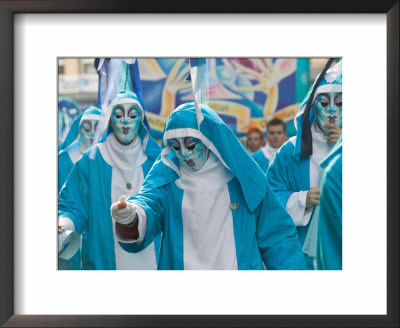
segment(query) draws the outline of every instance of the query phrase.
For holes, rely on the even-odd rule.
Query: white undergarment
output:
[[[310,188],[319,186],[320,177],[322,170],[319,163],[326,157],[333,146],[327,143],[327,137],[319,129],[315,122],[312,124],[312,137],[313,153],[310,158],[310,170],[309,174],[310,178]],[[306,198],[308,190],[295,192],[290,195],[290,196],[286,205],[286,209],[291,216],[296,226],[306,226],[310,220],[314,207],[308,208],[306,210]],[[296,143],[296,137],[289,139],[295,145]]]
[[[182,202],[183,239],[184,259],[184,269],[226,269],[228,270],[237,269],[237,264],[236,251],[233,227],[233,220],[229,190],[227,184],[234,176],[218,159],[212,152],[204,167],[197,172],[193,172],[181,167],[180,172],[180,178],[176,181],[176,185],[180,188],[184,190]]]
[[[136,137],[132,143],[126,146],[118,142],[113,132],[107,138],[105,142],[99,145],[99,149],[103,158],[112,168],[112,180],[111,203],[117,202],[122,195],[130,196],[138,192],[144,180],[143,171],[141,165],[147,160],[147,156],[144,152],[139,137]],[[113,224],[114,241],[115,247],[116,267],[118,270],[131,269],[156,269],[156,258],[155,254],[154,243],[152,243],[145,249],[138,253],[131,253],[127,252],[121,248],[116,237],[115,225]]]

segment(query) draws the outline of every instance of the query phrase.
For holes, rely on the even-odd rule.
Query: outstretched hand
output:
[[[136,210],[137,212],[137,207],[133,204],[129,202],[126,201],[126,196],[124,195],[120,197],[119,201],[111,205],[111,214],[114,220],[119,223],[123,225],[129,225],[133,223],[137,217]]]

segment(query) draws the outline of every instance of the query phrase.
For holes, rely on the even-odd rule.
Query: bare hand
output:
[[[324,135],[328,136],[328,144],[331,145],[336,143],[340,137],[342,133],[342,129],[337,126],[337,125],[331,123],[327,123],[323,125],[329,128],[328,130],[324,132]]]
[[[306,208],[309,208],[319,204],[320,193],[320,189],[317,187],[313,187],[309,190],[308,190],[306,198]]]
[[[66,231],[66,228],[63,226],[58,226],[58,233],[60,234]]]

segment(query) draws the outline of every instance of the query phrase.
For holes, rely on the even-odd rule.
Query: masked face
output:
[[[181,138],[167,139],[167,145],[177,157],[179,160],[180,164],[188,170],[193,171],[197,171],[201,169],[207,160],[209,156],[209,150],[199,139],[192,137],[179,137]]]
[[[325,132],[328,128],[323,125],[329,123],[337,125],[335,126],[342,127],[342,92],[329,92],[327,93],[321,93],[317,95],[313,103],[313,109],[316,116],[319,125]]]
[[[140,125],[141,119],[141,110],[137,105],[130,103],[125,104],[119,104],[114,106],[112,110],[111,123],[112,128],[114,133],[116,137],[119,142],[125,145],[130,144],[134,140],[138,133]]]
[[[98,124],[98,120],[83,120],[80,125],[80,132],[82,143],[84,147],[85,150],[92,146],[93,141],[94,137],[97,127]]]

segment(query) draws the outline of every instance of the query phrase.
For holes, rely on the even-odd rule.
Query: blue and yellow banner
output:
[[[275,116],[287,122],[288,136],[295,135],[293,120],[304,97],[309,87],[310,80],[308,59],[283,58],[207,58],[208,87],[207,102],[209,106],[215,110],[238,137],[244,136],[249,128],[256,127],[265,132],[267,122]],[[160,139],[166,119],[175,108],[184,102],[193,101],[193,91],[191,82],[188,78],[190,68],[188,59],[184,58],[176,59],[169,58],[147,59],[138,59],[142,91],[143,103],[150,126],[152,135]]]

